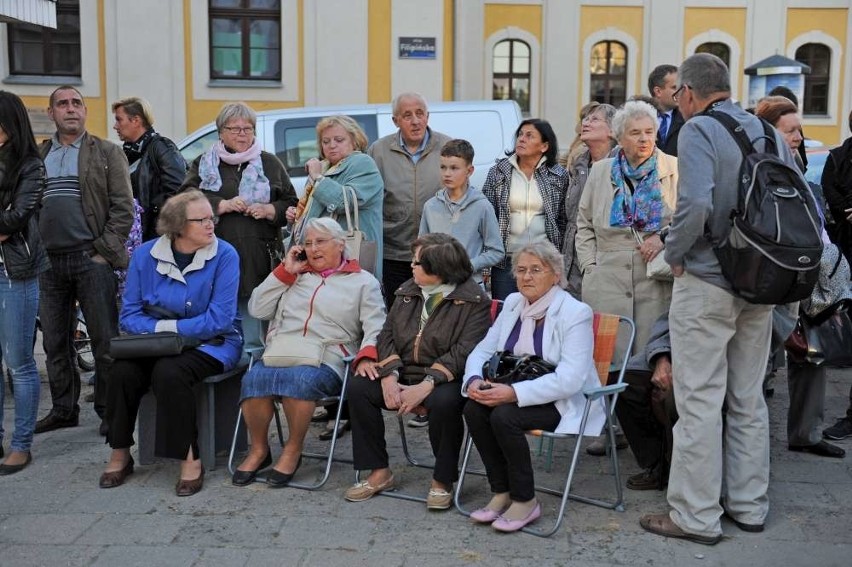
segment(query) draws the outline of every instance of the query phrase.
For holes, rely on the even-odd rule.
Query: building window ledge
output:
[[[283,87],[282,81],[266,80],[253,80],[231,79],[212,79],[208,81],[207,86],[211,88],[264,88],[266,89],[281,88]]]
[[[79,86],[83,85],[82,77],[76,76],[65,76],[43,75],[9,75],[1,81],[5,84],[30,85],[53,85],[57,86],[66,85]]]

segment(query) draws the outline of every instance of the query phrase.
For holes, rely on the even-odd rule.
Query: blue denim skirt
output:
[[[305,366],[299,366],[283,368],[265,366],[262,361],[257,361],[243,378],[241,388],[241,401],[248,398],[263,397],[285,397],[303,400],[315,401],[326,397],[339,395],[342,387],[342,380],[332,368],[324,364],[319,367]]]

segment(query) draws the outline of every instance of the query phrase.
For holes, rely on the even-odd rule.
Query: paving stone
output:
[[[136,546],[114,545],[104,549],[97,557],[91,567],[112,567],[116,566],[127,567],[149,567],[157,565],[191,565],[200,557],[202,550],[173,545],[165,546]]]
[[[39,545],[46,543],[52,545],[73,543],[90,526],[101,517],[94,514],[34,514],[22,513],[8,517],[0,526],[0,543],[22,543]]]

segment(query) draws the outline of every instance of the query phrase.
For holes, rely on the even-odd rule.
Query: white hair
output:
[[[615,139],[619,140],[624,134],[628,123],[633,120],[645,117],[650,118],[653,124],[655,135],[658,127],[658,114],[655,108],[651,105],[643,101],[627,101],[622,107],[618,109],[612,120],[612,128]]]

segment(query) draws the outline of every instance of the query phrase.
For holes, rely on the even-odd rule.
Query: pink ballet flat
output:
[[[538,519],[541,515],[541,506],[538,502],[528,516],[520,520],[509,520],[501,516],[498,517],[491,525],[495,530],[508,533],[518,531],[527,525]]]
[[[492,523],[500,517],[500,516],[508,507],[505,508],[499,511],[493,510],[486,507],[473,511],[470,515],[471,520],[478,523]]]

